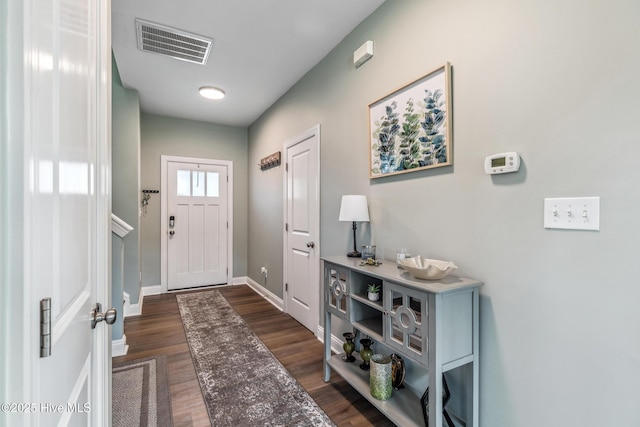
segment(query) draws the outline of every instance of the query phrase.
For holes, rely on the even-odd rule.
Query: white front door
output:
[[[319,125],[292,139],[286,145],[286,213],[284,270],[286,287],[285,292],[286,311],[293,317],[315,334],[317,331],[319,315],[319,255],[320,251],[319,242]]]
[[[8,32],[0,47],[0,65],[3,77],[2,92],[7,94],[6,126],[1,126],[2,182],[0,213],[2,220],[2,320],[5,325],[0,332],[0,368],[2,374],[0,426],[108,425],[110,421],[110,357],[111,329],[103,322],[91,328],[90,312],[100,301],[104,312],[110,305],[109,260],[110,228],[110,92],[111,88],[110,3],[106,0],[9,0],[0,7],[0,26]]]
[[[229,231],[228,214],[229,206],[228,175],[228,165],[212,162],[169,161],[167,165],[167,199],[166,222],[168,289],[171,290],[227,283],[229,274],[228,239]]]

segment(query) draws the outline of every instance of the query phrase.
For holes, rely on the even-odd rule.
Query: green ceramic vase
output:
[[[373,343],[372,339],[365,338],[360,340],[360,342],[363,347],[360,351],[360,356],[363,362],[360,366],[361,369],[368,370],[370,369],[370,360],[373,354],[373,350],[370,348]]]
[[[353,362],[357,359],[352,355],[355,349],[355,344],[352,340],[355,338],[355,334],[351,332],[347,332],[342,335],[346,341],[343,345],[343,350],[345,351],[345,355],[343,356],[343,360],[347,362]]]

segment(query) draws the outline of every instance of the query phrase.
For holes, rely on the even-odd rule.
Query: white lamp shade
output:
[[[339,217],[339,221],[347,221],[368,222],[370,221],[366,196],[362,195],[343,195],[342,198]]]

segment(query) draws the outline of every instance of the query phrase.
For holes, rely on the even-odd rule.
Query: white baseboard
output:
[[[331,337],[331,347],[333,352],[336,353],[340,353],[344,351],[343,348],[343,341],[338,337],[332,334]],[[324,327],[320,326],[318,326],[317,335],[318,340],[323,343],[324,343]]]
[[[142,293],[139,294],[139,300],[133,305],[130,300],[130,296],[127,292],[123,292],[124,305],[123,306],[123,314],[124,318],[131,316],[137,316],[142,314]]]
[[[126,343],[126,335],[123,335],[121,339],[116,340],[112,340],[112,357],[122,356],[127,354],[129,346]]]
[[[276,295],[271,292],[267,289],[260,285],[251,278],[247,277],[246,282],[253,290],[264,298],[281,311],[284,311],[284,301]]]
[[[142,308],[143,304],[144,296],[153,295],[157,295],[161,293],[161,289],[160,285],[155,285],[151,286],[145,286],[141,287],[139,294],[139,298],[136,304],[132,304],[130,300],[130,296],[127,292],[123,292],[124,305],[123,309],[124,313],[124,318],[131,316],[137,316],[142,314]]]
[[[241,285],[248,284],[248,282],[249,278],[246,276],[242,276],[240,277],[234,277],[232,283],[232,285]]]
[[[157,295],[161,294],[161,286],[159,285],[152,285],[148,286],[145,286],[141,287],[141,291],[140,293],[142,296]]]

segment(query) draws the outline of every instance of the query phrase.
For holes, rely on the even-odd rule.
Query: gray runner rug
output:
[[[178,305],[212,426],[334,426],[330,419],[294,378],[290,374],[217,290],[177,295]]]
[[[122,362],[114,362],[112,369],[112,426],[117,427],[137,427],[141,426],[156,427],[172,426],[172,417],[166,359],[165,355],[155,357]]]

